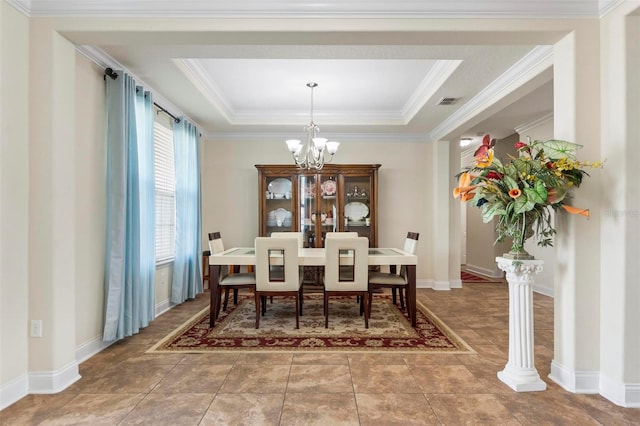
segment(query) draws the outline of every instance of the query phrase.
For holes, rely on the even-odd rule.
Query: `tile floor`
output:
[[[346,354],[342,353],[216,354],[144,354],[145,350],[208,303],[208,293],[181,305],[161,316],[139,334],[115,344],[80,365],[82,379],[63,392],[53,395],[30,395],[0,412],[0,424],[13,425],[288,425],[458,425],[465,424],[498,425],[640,425],[640,410],[620,408],[598,395],[577,395],[565,391],[547,378],[553,351],[553,299],[539,295],[534,295],[536,367],[549,388],[544,392],[516,393],[497,379],[496,372],[503,368],[507,359],[508,336],[507,285],[482,283],[446,292],[420,289],[417,297],[476,350],[478,354]]]

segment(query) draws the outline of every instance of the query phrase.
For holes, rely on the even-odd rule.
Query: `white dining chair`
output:
[[[270,236],[273,238],[289,238],[294,237],[298,238],[298,246],[299,248],[303,248],[303,233],[301,232],[272,232]]]
[[[256,272],[255,301],[256,313],[255,328],[259,328],[261,309],[264,313],[263,301],[266,296],[293,296],[295,300],[296,329],[299,329],[299,317],[302,313],[303,290],[298,258],[298,238],[294,236],[290,238],[281,238],[259,237],[255,238]],[[281,273],[273,272],[278,269],[282,269]]]
[[[251,289],[255,288],[256,277],[254,272],[234,272],[234,265],[229,265],[225,271],[221,270],[220,277],[218,281],[218,294],[213,296],[219,301],[222,295],[222,289],[224,289],[225,295],[224,302],[222,308],[225,312],[227,310],[229,295],[229,290],[233,290],[234,294],[234,304],[237,304],[237,290],[244,288]],[[209,233],[209,247],[212,254],[220,253],[224,251],[224,245],[220,232]]]
[[[329,310],[329,297],[334,296],[343,296],[348,295],[360,297],[360,314],[364,313],[365,323],[365,328],[368,328],[369,311],[368,306],[369,299],[368,270],[368,252],[369,240],[365,237],[353,237],[349,238],[330,238],[326,240],[325,254],[324,298],[325,328],[328,328]],[[351,274],[344,274],[341,270],[346,267],[351,270]]]
[[[406,266],[400,265],[395,265],[391,272],[369,272],[369,284],[370,288],[369,297],[370,297],[369,306],[372,306],[373,293],[378,289],[383,288],[390,288],[392,292],[392,302],[396,305],[396,290],[398,290],[401,309],[405,309],[405,299],[403,293],[408,284],[408,280]],[[415,254],[417,249],[419,233],[409,232],[408,231],[403,250],[408,253]]]
[[[329,239],[342,238],[354,238],[359,236],[358,232],[346,231],[344,232],[327,232],[325,235],[325,241]]]

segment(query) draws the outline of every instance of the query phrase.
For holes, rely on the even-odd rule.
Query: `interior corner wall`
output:
[[[554,273],[555,288],[554,295],[554,356],[549,377],[569,391],[583,393],[594,393],[598,391],[600,355],[600,290],[602,284],[600,280],[601,213],[596,207],[602,205],[604,198],[601,173],[593,172],[573,194],[572,203],[578,207],[591,207],[595,209],[588,220],[582,217],[563,214],[556,215],[556,267]],[[570,33],[554,44],[554,138],[580,143],[583,147],[580,151],[580,159],[593,161],[600,160],[602,103],[601,98],[600,21],[594,20],[586,22],[584,27]]]
[[[29,327],[28,296],[28,228],[29,156],[28,147],[29,131],[28,106],[29,80],[29,23],[26,17],[3,1],[0,5],[0,107],[0,311],[0,410],[26,395],[28,391],[28,333]]]
[[[106,223],[106,105],[105,85],[103,78],[104,70],[81,54],[76,52],[76,80],[75,84],[76,114],[75,125],[76,131],[75,192],[75,234],[76,256],[75,268],[76,294],[75,310],[76,316],[75,344],[78,361],[82,361],[106,346],[102,341],[102,334],[104,311],[104,278]]]
[[[640,288],[638,284],[640,243],[640,191],[637,184],[637,161],[640,156],[640,146],[637,142],[637,136],[640,132],[640,46],[637,41],[640,37],[640,9],[637,2],[628,1],[602,19],[601,28],[603,76],[602,101],[603,106],[602,143],[602,158],[606,159],[603,169],[596,172],[604,176],[605,200],[600,210],[602,217],[600,259],[601,270],[600,309],[600,394],[619,405],[640,408]]]
[[[29,387],[31,393],[56,393],[80,378],[75,355],[75,299],[76,295],[75,268],[76,262],[75,231],[76,166],[75,111],[75,46],[49,27],[37,25],[32,19],[29,30],[29,219],[29,319],[42,321],[42,336],[29,338]]]

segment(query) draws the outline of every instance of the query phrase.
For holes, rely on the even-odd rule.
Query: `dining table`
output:
[[[219,279],[222,266],[227,265],[250,266],[256,264],[255,247],[235,247],[216,254],[210,255],[209,260],[210,294],[210,328],[214,326],[220,310],[220,298]],[[376,266],[406,265],[408,283],[407,284],[407,305],[412,327],[416,327],[416,274],[417,256],[397,248],[369,248],[368,259],[368,265]],[[299,266],[325,266],[325,248],[300,248],[298,252]]]

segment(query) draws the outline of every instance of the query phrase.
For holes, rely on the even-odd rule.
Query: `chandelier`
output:
[[[286,143],[288,148],[291,153],[296,164],[299,168],[321,170],[326,162],[329,162],[337,151],[340,143],[316,136],[320,130],[313,120],[313,89],[318,86],[317,83],[310,82],[305,85],[311,89],[311,116],[310,124],[303,129],[307,132],[306,143],[303,144],[300,140],[295,139],[287,140]],[[329,155],[329,159],[325,159],[325,152]]]

